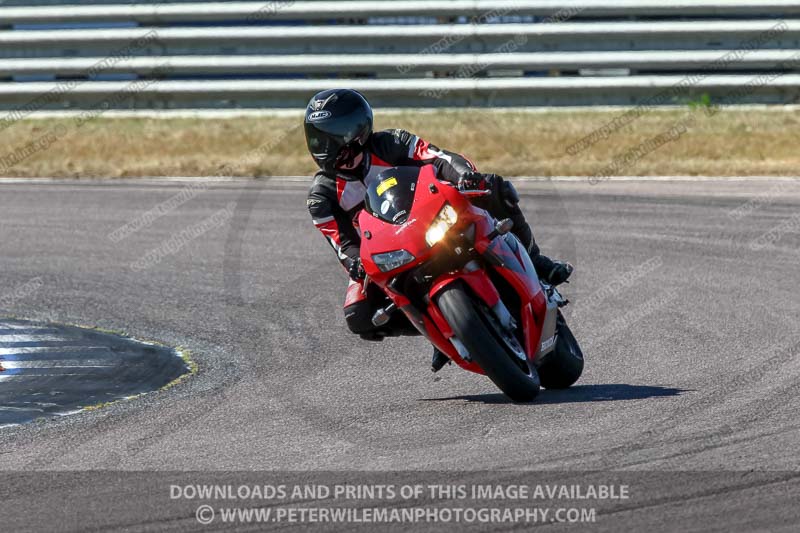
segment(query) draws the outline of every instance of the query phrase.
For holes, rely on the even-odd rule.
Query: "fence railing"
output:
[[[133,21],[144,24],[157,24],[169,22],[221,22],[233,20],[294,20],[321,21],[335,19],[362,19],[376,17],[412,17],[417,16],[447,18],[463,17],[474,18],[505,14],[551,17],[558,15],[594,17],[665,16],[675,17],[694,16],[761,16],[768,15],[787,16],[800,15],[800,5],[793,0],[673,0],[657,3],[650,0],[616,0],[612,1],[582,0],[449,0],[445,2],[431,2],[424,0],[360,1],[312,1],[267,0],[259,2],[191,2],[169,3],[163,2],[110,5],[58,5],[66,2],[44,2],[39,6],[4,7],[1,24],[23,24],[39,23]]]
[[[134,74],[146,77],[163,71],[166,63],[170,75],[241,75],[273,73],[323,74],[333,72],[352,74],[380,73],[387,77],[405,77],[409,72],[446,70],[459,71],[484,70],[490,72],[508,69],[569,71],[611,69],[626,69],[629,73],[704,69],[725,55],[734,56],[735,50],[712,51],[674,50],[676,51],[523,53],[445,54],[419,56],[415,54],[365,54],[355,57],[344,55],[306,55],[180,56],[153,56],[122,58],[102,68],[105,74]],[[0,77],[52,74],[60,77],[81,76],[101,61],[95,57],[79,58],[26,58],[0,59]],[[793,66],[800,54],[800,50],[756,50],[735,61],[721,63],[714,69],[719,72],[743,70],[768,71]]]
[[[302,106],[314,91],[331,86],[348,86],[362,90],[379,105],[428,107],[474,105],[527,106],[550,105],[629,105],[648,99],[662,104],[677,104],[703,97],[734,103],[784,103],[800,101],[800,0],[687,0],[657,3],[642,0],[482,1],[455,0],[434,5],[418,1],[305,1],[269,0],[265,2],[176,2],[145,4],[4,6],[0,3],[0,61],[0,109],[84,109],[103,105],[110,108],[249,108]],[[682,86],[667,99],[660,96],[675,84]],[[400,24],[391,17],[401,17],[416,24]],[[519,22],[519,17],[535,17],[537,21]]]
[[[405,26],[378,25],[372,26],[229,27],[193,28],[137,28],[0,31],[0,57],[66,57],[103,55],[141,39],[149,39],[149,46],[136,48],[139,55],[268,54],[274,55],[327,53],[338,54],[405,53],[423,56],[441,53],[491,53],[502,47],[500,53],[574,51],[651,50],[720,50],[738,48],[752,39],[760,39],[757,49],[800,48],[800,19],[793,20],[650,22],[503,24],[469,25],[460,24]],[[352,57],[353,64],[358,62],[358,57]]]

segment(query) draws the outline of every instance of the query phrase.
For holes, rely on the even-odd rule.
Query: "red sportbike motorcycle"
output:
[[[566,388],[575,383],[582,373],[584,362],[581,350],[559,310],[567,302],[554,287],[540,281],[529,257],[519,240],[509,232],[512,225],[509,219],[496,221],[488,212],[470,203],[469,197],[490,194],[492,191],[460,191],[449,183],[437,180],[435,167],[430,165],[419,168],[401,167],[387,169],[368,187],[364,209],[357,218],[362,236],[360,252],[368,283],[377,283],[392,302],[376,312],[372,322],[377,326],[384,325],[398,308],[426,338],[458,365],[467,370],[486,375],[514,402],[533,401],[542,386],[549,388]]]

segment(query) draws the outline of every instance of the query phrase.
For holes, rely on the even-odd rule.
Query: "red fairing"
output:
[[[474,372],[483,373],[478,365],[462,359],[450,341],[453,333],[435,303],[437,294],[448,285],[457,281],[465,283],[476,297],[482,300],[488,308],[494,308],[500,299],[500,294],[492,281],[487,268],[495,269],[519,295],[521,306],[514,314],[520,317],[524,332],[524,347],[530,360],[535,357],[539,345],[546,309],[545,297],[527,253],[514,238],[502,236],[488,239],[494,228],[494,220],[487,212],[475,206],[450,184],[436,179],[435,167],[428,165],[420,168],[413,194],[413,201],[405,223],[392,224],[365,210],[359,215],[359,225],[362,232],[361,255],[363,265],[370,281],[379,285],[406,316],[433,344],[461,367]],[[390,282],[408,271],[428,266],[439,253],[447,253],[448,239],[465,232],[470,226],[474,226],[474,249],[480,256],[479,260],[469,260],[470,267],[465,266],[440,274],[431,281],[424,298],[425,306],[417,306],[412,301],[420,301],[403,294],[401,289],[389,287]],[[430,247],[426,241],[426,233],[447,202],[457,212],[457,221],[447,231],[441,241]],[[388,272],[382,272],[374,262],[373,255],[404,250],[415,257],[409,263],[397,267]],[[425,156],[429,144],[419,139],[415,147],[415,156]],[[392,187],[392,177],[384,178],[385,189]]]
[[[461,280],[465,281],[475,294],[479,296],[489,307],[493,307],[500,300],[500,296],[485,271],[481,270],[470,272],[458,272],[445,274],[438,278],[432,287],[429,293],[431,299],[442,289],[451,283],[457,280]]]
[[[499,238],[492,241],[483,240],[476,244],[476,249],[484,255],[492,255],[500,260],[504,266],[496,266],[495,270],[503,276],[511,285],[520,297],[521,301],[520,316],[529,323],[523,323],[525,334],[525,347],[529,359],[533,361],[541,339],[541,335],[546,313],[546,299],[531,261],[525,250],[518,246],[516,250],[512,250],[505,238]]]
[[[425,233],[431,223],[444,205],[446,199],[443,194],[426,194],[429,183],[435,183],[440,192],[450,188],[461,201],[459,193],[449,185],[436,179],[436,169],[431,165],[420,167],[416,196],[407,221],[400,225],[388,224],[363,210],[358,217],[359,225],[363,236],[367,231],[372,236],[368,239],[362,239],[361,248],[361,257],[366,273],[377,283],[382,286],[399,273],[417,266],[431,259],[434,249],[428,246],[425,240]],[[414,262],[387,273],[381,272],[372,259],[373,255],[399,250],[405,249],[417,258]]]

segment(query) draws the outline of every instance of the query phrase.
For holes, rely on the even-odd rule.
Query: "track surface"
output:
[[[116,244],[107,235],[187,187],[182,182],[0,184],[0,279],[9,292],[38,276],[44,284],[31,295],[0,298],[0,311],[30,318],[88,323],[191,348],[202,373],[170,391],[42,424],[0,430],[0,470],[488,470],[484,480],[503,477],[498,469],[687,471],[781,470],[790,481],[719,490],[613,515],[605,522],[611,531],[623,524],[671,531],[680,512],[694,512],[689,529],[791,529],[797,522],[797,477],[800,473],[800,242],[796,215],[800,210],[800,184],[771,182],[529,183],[519,188],[544,252],[572,261],[578,270],[564,292],[572,300],[567,317],[588,358],[584,376],[571,391],[544,392],[534,405],[509,405],[487,380],[448,366],[434,378],[428,369],[430,349],[420,338],[391,339],[381,343],[361,343],[346,331],[340,309],[346,282],[333,254],[311,224],[305,209],[305,183],[246,181],[217,184]],[[143,271],[130,265],[183,229],[202,222],[229,205],[233,216]],[[133,515],[115,525],[193,528],[193,516]],[[780,191],[741,220],[727,216],[730,210],[778,186]],[[3,507],[24,506],[42,494],[22,480]],[[748,244],[774,227],[795,220],[775,244],[756,251]],[[609,296],[591,296],[609,279],[620,289]],[[47,493],[54,499],[72,489],[66,482]],[[691,476],[676,492],[693,494]],[[647,274],[621,279],[646,263]],[[37,516],[44,521],[52,510],[36,505]]]

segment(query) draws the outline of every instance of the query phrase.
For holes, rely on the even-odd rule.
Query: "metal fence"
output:
[[[315,91],[337,85],[360,89],[379,106],[412,107],[465,106],[628,105],[649,101],[659,105],[680,104],[700,98],[728,103],[791,103],[800,101],[800,1],[701,0],[658,3],[643,0],[477,1],[456,0],[435,5],[420,1],[319,1],[110,3],[66,6],[53,0],[42,1],[0,4],[0,107],[24,114],[46,109],[95,108],[281,108],[302,106]]]

